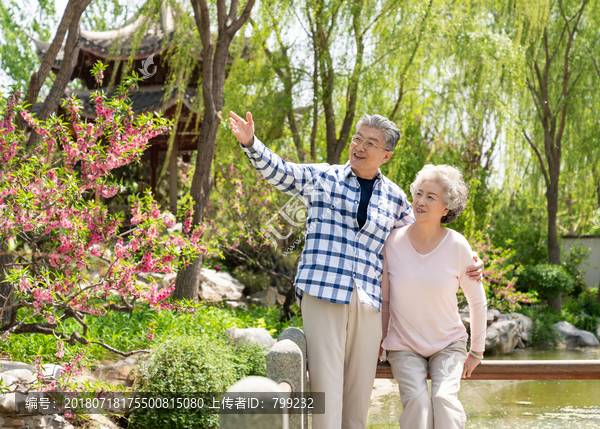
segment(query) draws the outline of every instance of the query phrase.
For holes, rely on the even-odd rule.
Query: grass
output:
[[[249,310],[232,309],[227,307],[201,304],[195,313],[176,313],[164,310],[157,312],[146,306],[140,306],[132,313],[109,312],[106,316],[85,315],[85,320],[89,327],[88,339],[101,339],[107,344],[121,351],[149,349],[174,336],[209,334],[215,336],[232,327],[245,328],[255,327],[266,328],[275,339],[286,327],[293,326],[302,327],[302,320],[298,316],[287,322],[279,322],[280,308],[273,306],[268,308],[251,306]],[[13,360],[33,364],[36,357],[42,356],[42,363],[60,363],[60,359],[55,356],[57,339],[52,336],[39,334],[12,335],[7,341],[0,343],[0,352],[9,352]],[[71,346],[65,343],[65,355],[62,361],[69,362],[76,354],[86,351],[83,361],[86,365],[93,367],[103,360],[115,361],[123,358],[119,355],[113,353],[98,345],[83,346],[79,345]],[[70,333],[75,329],[81,333],[81,327],[69,318],[64,324],[62,332]],[[154,339],[147,339],[151,326]]]

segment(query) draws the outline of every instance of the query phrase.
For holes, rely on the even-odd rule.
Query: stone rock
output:
[[[55,415],[50,426],[50,427],[54,428],[67,429],[74,429],[74,426],[67,422],[63,417],[59,415]]]
[[[235,345],[242,344],[249,342],[253,342],[257,343],[261,345],[267,349],[271,348],[276,342],[271,336],[267,330],[263,328],[249,328],[245,329],[237,328],[231,328],[225,331],[225,332],[233,341]]]
[[[136,358],[130,357],[112,364],[104,365],[98,365],[96,369],[92,372],[97,379],[100,379],[112,385],[121,384],[125,386],[132,386],[135,378],[134,367],[137,362]]]
[[[510,314],[514,320],[518,323],[520,328],[519,337],[525,344],[530,341],[531,332],[532,326],[532,322],[531,318],[520,313],[515,312]]]
[[[99,429],[120,429],[120,427],[109,419],[109,418],[101,414],[89,414],[85,416],[89,419],[90,423],[92,423],[95,425],[92,427]]]
[[[235,301],[240,300],[243,296],[244,285],[229,274],[225,272],[218,272],[212,269],[202,268],[200,275],[200,285],[199,289],[201,298],[206,301],[214,301],[231,300]]]
[[[225,301],[225,303],[228,307],[236,309],[237,308],[244,309],[244,310],[248,308],[248,306],[246,302],[244,301]]]
[[[497,322],[496,322],[489,326],[486,332],[486,352],[490,351],[502,354],[511,352],[517,344],[519,336],[519,326],[517,322],[513,320],[502,320]],[[498,338],[494,341],[490,340],[490,343],[488,347],[487,335],[491,338]],[[496,343],[492,345],[493,341]]]
[[[219,429],[241,429],[288,428],[288,414],[267,414],[258,407],[255,411],[251,410],[246,413],[224,413],[219,415]],[[230,397],[234,400],[239,397],[255,397],[257,392],[272,393],[273,397],[285,397],[285,395],[276,382],[265,377],[252,376],[241,379],[230,387],[227,392],[235,392],[230,395],[225,392],[225,398]]]
[[[26,391],[30,386],[28,384],[36,380],[36,379],[31,370],[23,368],[21,365],[14,365],[22,368],[9,370],[0,373],[0,378],[4,387],[8,387],[12,390],[16,388],[21,391]],[[0,394],[0,415],[5,416],[16,416],[16,404],[15,406],[16,397],[15,393]],[[22,364],[19,362],[15,362],[15,364]]]
[[[507,320],[511,320],[513,318],[509,315],[511,314],[504,313],[501,313],[496,320],[497,321]]]
[[[26,369],[32,372],[35,371],[35,366],[33,365],[26,364],[21,362],[5,360],[0,360],[0,373],[7,371],[11,371],[17,369]]]
[[[488,309],[487,312],[487,325],[489,326],[493,323],[499,318],[501,313],[497,310],[495,309]]]
[[[153,273],[142,273],[138,274],[138,284],[146,284],[146,285],[151,283],[151,278],[154,280],[152,281],[158,284],[158,290],[170,287],[170,283],[176,279],[177,275],[176,273],[167,273],[169,274],[161,273],[157,273],[151,272]]]
[[[62,370],[63,370],[63,366],[55,364],[44,364],[43,366],[42,364],[42,369],[45,376],[51,377],[55,379],[59,378]]]
[[[563,336],[564,342],[567,347],[596,347],[600,345],[600,343],[593,333],[579,329],[566,321],[562,321],[554,324],[559,333]]]
[[[285,301],[285,296],[278,293],[276,289],[277,288],[269,287],[268,290],[260,291],[255,293],[250,296],[250,301],[252,304],[264,306],[278,304],[282,305]]]
[[[169,287],[172,281],[173,283],[177,277],[177,273],[170,273],[168,274],[164,274],[162,279],[159,283],[159,289],[164,289]]]
[[[166,228],[166,231],[170,234],[172,234],[174,232],[181,232],[183,227],[182,223],[180,221],[179,223],[175,223],[173,226],[169,227]]]
[[[21,428],[28,429],[37,428],[60,429],[74,429],[74,426],[68,422],[62,417],[56,414],[35,415],[29,416],[20,415],[16,418],[4,418],[0,417],[0,428]]]
[[[486,331],[486,335],[485,350],[486,352],[494,349],[498,343],[499,339],[499,335],[497,331],[493,329],[488,328]]]

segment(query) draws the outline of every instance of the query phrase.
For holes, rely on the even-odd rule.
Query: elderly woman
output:
[[[483,357],[486,325],[486,296],[481,282],[472,280],[464,273],[473,264],[472,251],[466,239],[458,232],[441,226],[456,220],[465,208],[468,190],[458,169],[444,165],[426,165],[417,175],[410,187],[416,223],[391,232],[384,247],[384,271],[382,283],[383,308],[382,312],[383,332],[382,346],[387,352],[387,358],[399,387],[403,409],[400,419],[401,429],[465,428],[466,416],[458,397],[461,377],[468,377]],[[459,315],[456,296],[459,286],[463,289],[470,309],[471,325],[471,337],[470,352],[466,352],[468,335]],[[427,386],[428,371],[432,381],[430,398]]]

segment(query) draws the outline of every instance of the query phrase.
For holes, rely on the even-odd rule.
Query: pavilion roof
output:
[[[136,90],[129,93],[127,97],[131,100],[133,113],[137,115],[149,112],[165,112],[175,105],[179,95],[179,89],[175,89],[166,100],[165,98],[166,90],[163,86],[151,86],[147,87],[141,87]],[[67,88],[65,92],[65,97],[75,95],[77,99],[82,100],[82,110],[81,115],[92,119],[96,119],[96,109],[95,102],[89,98],[93,90],[75,90]],[[187,88],[183,96],[182,101],[189,111],[194,114],[197,112],[194,106],[195,89]],[[116,88],[106,88],[107,95],[110,97],[115,93]],[[33,110],[35,114],[41,107],[41,103],[37,103]]]
[[[97,32],[80,29],[81,50],[100,58],[106,59],[110,55],[111,59],[128,59],[134,47],[134,39],[139,30],[147,25],[147,16],[139,14],[119,29]],[[139,46],[135,46],[135,59],[142,59],[166,49],[175,29],[175,20],[172,8],[164,2],[161,8],[161,19],[151,22],[143,35]],[[33,39],[37,49],[40,61],[50,48],[50,42]],[[57,56],[55,65],[60,65],[64,57],[63,45]]]

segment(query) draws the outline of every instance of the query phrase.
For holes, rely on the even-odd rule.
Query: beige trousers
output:
[[[371,305],[360,303],[355,285],[350,304],[335,304],[314,297],[304,293],[301,303],[304,331],[307,342],[307,361],[311,392],[325,392],[325,414],[312,414],[313,429],[366,429],[368,409],[374,382],[382,331],[381,320],[381,313]]]
[[[403,351],[387,351],[387,360],[391,365],[394,377],[398,382],[403,410],[399,420],[401,429],[465,429],[466,417],[462,405],[458,399],[458,394],[463,367],[467,356],[466,343],[458,341],[451,344],[444,349],[427,358],[411,352]],[[430,398],[427,386],[427,377],[428,371],[432,381]]]

